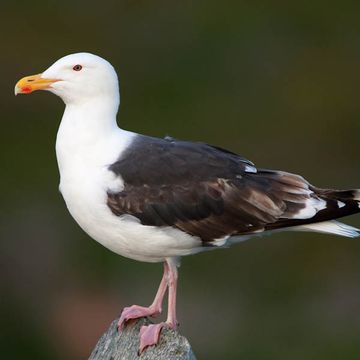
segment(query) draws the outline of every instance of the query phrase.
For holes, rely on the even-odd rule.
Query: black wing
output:
[[[322,190],[317,190],[299,175],[267,170],[257,170],[251,162],[229,151],[205,144],[180,141],[171,138],[159,139],[139,135],[121,158],[108,168],[124,179],[124,189],[120,192],[108,192],[108,205],[114,214],[119,215],[129,214],[138,218],[143,225],[173,226],[199,238],[209,246],[213,240],[227,236],[238,235],[326,220],[358,211],[358,204],[350,194],[345,206],[339,207],[338,202],[340,198],[345,202],[343,197],[336,197],[333,192],[327,194]],[[308,206],[314,206],[315,214],[311,213],[312,209],[305,211]],[[316,202],[327,205],[316,208]]]

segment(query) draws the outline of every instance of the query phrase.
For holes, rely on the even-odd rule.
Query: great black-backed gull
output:
[[[154,316],[160,313],[165,292],[169,289],[168,314],[166,322],[142,327],[140,334],[140,352],[146,347],[157,343],[163,325],[177,328],[176,301],[177,269],[180,257],[230,245],[273,231],[286,230],[315,231],[351,237],[359,236],[359,229],[337,222],[333,219],[359,212],[360,190],[331,190],[314,187],[301,176],[281,171],[259,169],[251,162],[230,151],[203,143],[183,141],[168,137],[163,139],[146,136],[123,130],[117,126],[116,117],[120,100],[117,74],[109,62],[99,57],[88,53],[78,53],[61,58],[41,74],[23,78],[16,84],[15,93],[30,93],[36,90],[47,90],[61,97],[66,105],[57,136],[56,152],[60,174],[60,189],[70,213],[84,231],[101,244],[118,254],[140,261],[164,263],[164,274],[154,301],[149,307],[134,305],[123,310],[118,324],[120,331],[128,320],[146,316]]]

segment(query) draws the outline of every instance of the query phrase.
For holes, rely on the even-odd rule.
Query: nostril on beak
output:
[[[28,79],[28,82],[33,82],[35,80],[33,79]]]

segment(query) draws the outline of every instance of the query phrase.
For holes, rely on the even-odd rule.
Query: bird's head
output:
[[[47,90],[61,97],[66,104],[79,104],[97,99],[102,97],[115,99],[119,97],[118,79],[115,71],[112,65],[101,57],[88,53],[76,53],[64,57],[58,60],[46,70],[40,74],[25,77],[18,81],[15,87],[15,95],[20,94],[27,94],[37,90]]]

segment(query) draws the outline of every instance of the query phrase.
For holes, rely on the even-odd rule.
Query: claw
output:
[[[152,307],[144,307],[136,305],[134,305],[129,307],[125,307],[122,312],[119,320],[117,325],[118,331],[122,331],[125,325],[129,320],[136,319],[149,316],[155,316],[159,314],[159,310]]]

